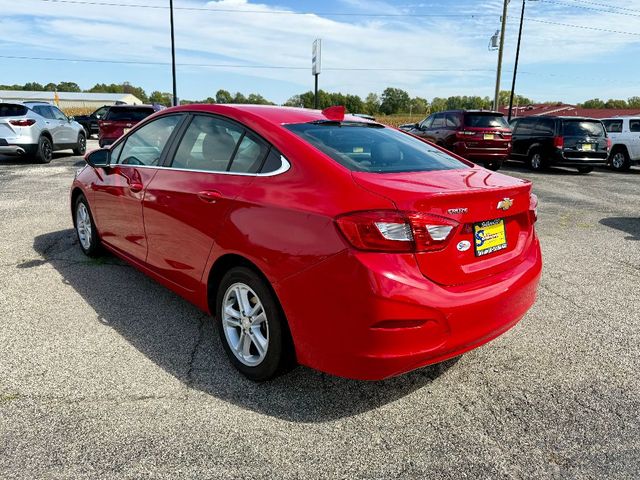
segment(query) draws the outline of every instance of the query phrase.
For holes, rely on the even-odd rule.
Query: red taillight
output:
[[[607,137],[607,150],[610,150],[612,146],[612,139],[609,137]]]
[[[563,149],[564,145],[564,138],[561,136],[558,136],[554,137],[554,147],[558,149]]]
[[[28,127],[33,125],[37,122],[36,121],[35,119],[23,119],[19,120],[9,120],[9,124],[20,127]]]
[[[530,200],[529,213],[531,221],[532,224],[536,222],[538,217],[537,212],[538,202],[538,198],[536,194],[532,193],[530,196]]]
[[[456,133],[456,137],[459,139],[466,139],[470,137],[474,136],[479,132],[471,131],[466,131],[462,130],[464,131],[457,131]]]
[[[338,217],[336,221],[341,231],[349,242],[358,250],[402,253],[403,252],[421,252],[439,250],[445,247],[459,224],[451,219],[428,214],[413,212],[407,213],[392,211],[370,211],[368,212],[358,212]]]

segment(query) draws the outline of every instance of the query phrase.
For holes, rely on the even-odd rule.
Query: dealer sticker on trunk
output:
[[[505,228],[503,219],[497,219],[474,224],[474,243],[476,256],[482,256],[502,250],[507,248]]]

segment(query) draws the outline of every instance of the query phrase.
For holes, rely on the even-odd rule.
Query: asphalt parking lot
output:
[[[545,267],[537,304],[517,327],[491,343],[454,360],[383,382],[356,382],[327,376],[301,367],[270,383],[256,384],[244,379],[229,365],[209,318],[174,294],[113,257],[88,260],[79,250],[69,214],[68,189],[75,169],[84,164],[81,158],[58,154],[50,165],[32,165],[4,156],[0,160],[0,478],[380,478],[639,478],[640,468],[640,167],[624,175],[601,169],[585,176],[561,168],[535,175],[515,163],[503,172],[532,179],[540,200],[538,230],[543,246]]]

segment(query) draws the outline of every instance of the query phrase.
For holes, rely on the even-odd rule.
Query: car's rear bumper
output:
[[[5,155],[15,155],[19,156],[26,155],[32,155],[37,149],[37,144],[6,144],[4,145],[0,144],[0,154]]]
[[[542,265],[539,244],[536,238],[521,264],[514,268],[470,285],[451,287],[437,285],[420,274],[412,255],[392,255],[346,251],[277,285],[276,289],[288,318],[300,363],[333,374],[356,379],[377,380],[400,374],[462,354],[495,338],[516,324],[534,303]]]
[[[510,147],[473,147],[469,146],[463,142],[454,143],[454,151],[459,155],[471,161],[486,162],[501,162],[507,159],[510,154]]]
[[[608,152],[597,152],[581,155],[579,153],[575,152],[570,153],[556,152],[552,159],[552,164],[560,166],[590,166],[607,165],[608,161]]]

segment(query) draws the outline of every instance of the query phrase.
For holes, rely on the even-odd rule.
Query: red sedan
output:
[[[96,255],[103,246],[215,317],[222,342],[232,363],[248,377],[258,381],[271,378],[294,361],[332,374],[359,379],[382,379],[459,355],[493,339],[515,325],[534,303],[541,270],[541,253],[534,227],[537,203],[529,182],[486,170],[411,135],[355,116],[345,116],[340,106],[321,111],[246,105],[188,105],[165,110],[147,118],[109,148],[93,151],[85,157],[88,165],[77,174],[70,191],[73,219],[81,248],[88,255]]]

